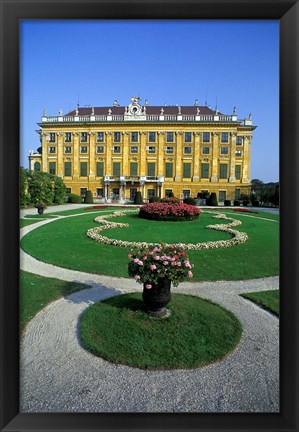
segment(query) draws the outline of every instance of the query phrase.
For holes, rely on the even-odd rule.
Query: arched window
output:
[[[35,162],[34,165],[34,171],[40,171],[40,162]]]

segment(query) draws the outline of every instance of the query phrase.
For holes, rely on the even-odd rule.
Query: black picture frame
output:
[[[0,0],[1,8],[1,143],[0,148],[1,208],[1,292],[1,416],[0,421],[1,431],[148,431],[284,431],[289,432],[298,431],[298,305],[298,162],[299,112],[298,108],[299,54],[299,3],[293,0],[179,0],[124,1],[76,0],[49,1],[33,0]],[[20,19],[275,19],[280,21],[280,207],[281,214],[280,235],[281,334],[280,373],[281,403],[280,413],[274,414],[228,414],[138,414],[115,413],[104,414],[19,414],[19,318],[18,314],[19,254],[19,199],[18,195],[19,163],[19,23]]]

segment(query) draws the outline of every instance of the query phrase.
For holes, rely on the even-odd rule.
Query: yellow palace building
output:
[[[145,200],[153,196],[166,197],[172,192],[177,198],[196,197],[205,192],[216,192],[219,201],[238,199],[241,194],[250,192],[250,161],[252,132],[257,127],[252,125],[251,115],[244,119],[238,119],[235,107],[232,114],[223,114],[206,106],[199,106],[198,101],[190,106],[150,106],[146,100],[143,105],[138,97],[133,97],[128,106],[120,106],[116,100],[111,107],[78,107],[64,116],[60,110],[58,116],[48,116],[44,112],[37,132],[40,136],[41,146],[37,152],[29,151],[29,168],[58,175],[63,179],[69,193],[85,195],[87,190],[92,191],[95,201],[104,202],[118,201],[122,203],[132,201],[139,190]]]

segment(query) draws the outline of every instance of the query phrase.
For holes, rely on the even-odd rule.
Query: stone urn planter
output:
[[[171,301],[171,280],[167,278],[160,278],[156,284],[152,283],[151,284],[145,283],[143,285],[143,292],[142,297],[147,309],[147,311],[151,316],[156,317],[164,317],[167,313],[167,309],[164,307]],[[151,286],[151,289],[147,288],[147,286]]]
[[[44,202],[40,202],[35,205],[35,206],[37,209],[38,214],[43,214],[45,209],[46,209],[46,204]]]

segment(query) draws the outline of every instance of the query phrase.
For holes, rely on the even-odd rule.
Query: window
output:
[[[114,146],[113,148],[113,152],[116,153],[120,153],[121,151],[121,150],[120,146]]]
[[[156,132],[149,132],[148,137],[148,141],[151,142],[156,142]]]
[[[185,132],[184,135],[184,141],[187,142],[192,142],[192,133],[190,132]]]
[[[119,132],[114,132],[114,142],[121,142],[121,133]]]
[[[173,163],[169,162],[166,162],[165,167],[165,176],[168,177],[173,177]]]
[[[190,178],[191,176],[191,163],[183,163],[183,177],[186,178]]]
[[[52,174],[56,175],[56,162],[49,162],[49,173]]]
[[[71,153],[72,151],[72,150],[71,146],[65,146],[64,151],[66,153]]]
[[[87,153],[87,146],[81,146],[80,151],[82,153]]]
[[[40,162],[35,162],[34,165],[34,171],[40,171]]]
[[[100,161],[97,161],[96,164],[96,176],[101,177],[103,177],[104,173],[104,162]]]
[[[156,153],[156,147],[154,146],[149,146],[148,149],[148,153]]]
[[[169,142],[174,142],[174,132],[167,132],[166,137],[166,141]]]
[[[72,169],[71,162],[65,162],[64,165],[64,175],[66,176],[70,176],[73,174],[71,173]]]
[[[156,195],[155,192],[155,190],[153,189],[148,189],[147,193],[148,195],[148,199]]]
[[[202,150],[202,154],[210,154],[210,147],[203,147]]]
[[[203,132],[203,142],[210,142],[210,132]]]
[[[224,202],[226,199],[226,191],[219,191],[219,202]]]
[[[80,162],[80,176],[87,176],[87,162]]]
[[[118,200],[119,198],[119,188],[113,188],[112,193],[112,199],[114,200]]]
[[[223,155],[228,155],[228,147],[221,147],[220,150],[220,154]]]
[[[165,189],[165,196],[167,197],[172,196],[172,191],[173,193],[172,189]]]
[[[139,134],[139,132],[132,132],[131,135],[131,142],[138,142]]]
[[[185,198],[189,198],[190,196],[190,190],[183,190],[183,196],[184,200]]]
[[[104,153],[104,146],[97,146],[97,148],[96,152],[99,153]]]
[[[52,146],[54,147],[50,146],[52,147],[49,147],[49,153],[54,154],[52,153],[56,153],[56,147]]]
[[[56,134],[54,133],[50,133],[50,137],[49,141],[51,142],[55,142],[56,138]]]
[[[113,176],[120,176],[120,167],[121,163],[119,162],[113,162]]]
[[[169,154],[173,154],[173,147],[166,147],[166,153]]]
[[[81,142],[87,142],[87,132],[82,132],[81,135]]]
[[[72,133],[69,132],[65,133],[65,142],[71,142],[71,134]]]
[[[148,176],[153,176],[151,177],[155,176],[155,166],[156,166],[155,162],[148,162]]]
[[[138,147],[136,146],[131,146],[131,151],[130,149],[131,153],[138,153]]]
[[[228,132],[222,132],[221,135],[221,142],[225,142],[228,143]]]
[[[136,194],[137,194],[137,189],[135,188],[130,188],[130,201],[133,202],[134,202]]]
[[[87,192],[87,188],[80,188],[80,194],[82,198],[85,198]]]
[[[192,147],[191,147],[187,146],[189,147],[184,147],[184,153],[187,154],[191,154],[192,152]]]
[[[242,145],[243,143],[243,137],[241,136],[237,136],[236,141],[236,145]]]
[[[241,194],[240,189],[236,189],[235,192],[235,199],[238,200],[240,199]]]
[[[103,198],[104,194],[103,192],[103,188],[96,188],[96,197],[99,198]]]
[[[220,179],[226,179],[228,176],[227,171],[228,165],[226,164],[220,164]]]
[[[104,142],[104,132],[97,132],[97,142]]]
[[[201,178],[209,178],[209,164],[207,163],[202,163],[201,166]]]
[[[236,165],[235,168],[235,176],[237,180],[240,180],[241,176],[241,165]]]
[[[67,186],[66,190],[66,194],[71,194],[71,188],[68,188]]]
[[[236,156],[238,157],[242,156],[242,151],[240,150],[236,150]]]
[[[138,163],[136,162],[130,162],[130,175],[133,176],[137,176],[138,174]]]

